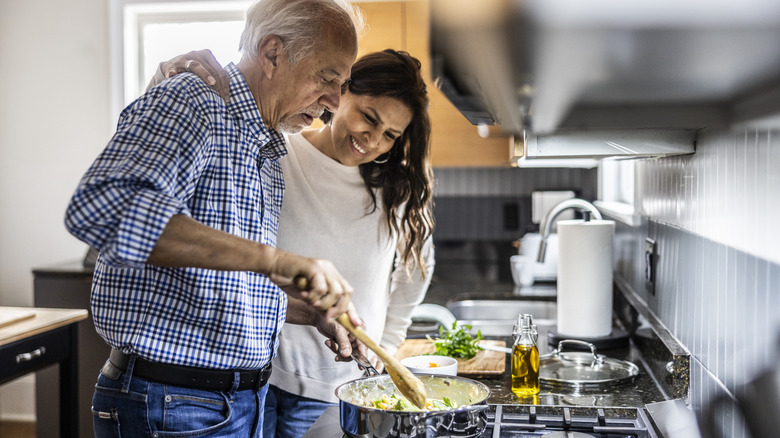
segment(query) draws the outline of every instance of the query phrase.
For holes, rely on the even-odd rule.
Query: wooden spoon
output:
[[[418,378],[407,368],[378,345],[371,339],[367,335],[362,329],[353,325],[346,312],[335,319],[357,339],[364,344],[378,356],[384,364],[387,371],[395,385],[404,397],[420,409],[424,409],[427,402],[426,392],[422,381]],[[308,290],[308,279],[303,276],[297,276],[294,281],[297,287],[302,290]]]

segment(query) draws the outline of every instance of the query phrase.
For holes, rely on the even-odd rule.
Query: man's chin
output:
[[[285,133],[290,134],[294,134],[298,133],[307,128],[311,126],[315,118],[306,114],[300,114],[289,118],[280,122],[279,127],[279,131]]]
[[[295,134],[299,133],[304,129],[309,126],[302,123],[294,123],[282,122],[279,126],[279,131],[283,133],[290,134]]]

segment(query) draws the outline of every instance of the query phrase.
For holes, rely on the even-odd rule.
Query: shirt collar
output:
[[[229,63],[225,68],[230,79],[230,98],[227,104],[228,109],[237,116],[245,120],[259,150],[250,151],[254,153],[259,153],[267,158],[274,159],[280,158],[286,154],[285,140],[282,134],[268,127],[263,120],[256,102],[243,75],[234,63]]]

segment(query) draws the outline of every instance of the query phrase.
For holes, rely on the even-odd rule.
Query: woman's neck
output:
[[[334,151],[331,133],[331,125],[326,125],[318,130],[306,130],[301,133],[303,137],[322,153],[334,160],[338,161],[334,155]]]

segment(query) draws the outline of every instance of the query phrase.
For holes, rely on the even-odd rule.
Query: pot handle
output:
[[[425,436],[426,424],[426,419],[427,419],[433,416],[441,415],[445,415],[450,411],[429,411],[424,413],[424,415],[419,416],[416,424],[416,428],[420,436]],[[491,407],[486,403],[481,403],[483,404],[468,405],[458,408],[454,411],[461,412],[466,412],[473,413],[487,410]]]
[[[476,412],[490,409],[488,404],[477,404],[475,405],[469,405],[465,406],[460,410],[465,411],[472,411]]]
[[[356,349],[354,348],[351,356],[356,363],[357,363],[359,368],[364,371],[364,376],[369,377],[373,375],[381,375],[373,366],[367,358]]]
[[[482,403],[480,404],[466,405],[455,409],[456,412],[477,412],[487,410],[491,407],[486,403]],[[445,414],[452,411],[427,411],[421,418],[422,421],[427,417],[441,414]]]
[[[557,348],[552,352],[552,355],[559,358],[562,356],[563,348],[564,344],[570,344],[579,345],[585,347],[590,348],[593,359],[593,364],[599,364],[603,363],[603,356],[598,354],[597,354],[595,345],[589,342],[579,340],[571,339],[566,339],[559,341]]]

